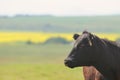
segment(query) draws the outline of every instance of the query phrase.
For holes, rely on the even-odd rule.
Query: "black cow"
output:
[[[74,44],[74,46],[72,50],[68,56],[65,60],[65,65],[71,68],[82,66],[93,66],[100,72],[101,72],[106,80],[120,80],[120,47],[116,44],[118,43],[114,42],[104,39],[102,39],[86,31],[84,31],[80,37],[77,33],[76,35],[75,33],[74,38],[76,40]]]

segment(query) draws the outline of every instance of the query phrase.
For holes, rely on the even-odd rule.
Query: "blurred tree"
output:
[[[50,38],[43,43],[46,44],[51,43],[64,44],[69,44],[70,42],[63,38],[59,37],[54,37]]]
[[[26,43],[30,45],[31,44],[35,44],[30,40],[29,39]]]

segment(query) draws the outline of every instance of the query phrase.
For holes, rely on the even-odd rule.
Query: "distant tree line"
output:
[[[70,44],[72,42],[65,39],[66,38],[58,37],[52,37],[48,39],[44,42],[40,44]],[[30,40],[29,40],[25,43],[30,44],[36,44]]]
[[[46,44],[51,43],[62,44],[69,44],[70,42],[71,41],[67,41],[65,38],[59,37],[54,37],[50,38],[43,43]]]

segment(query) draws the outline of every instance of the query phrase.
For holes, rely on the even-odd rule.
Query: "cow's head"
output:
[[[92,60],[93,56],[92,53],[94,53],[94,45],[92,41],[94,36],[90,33],[86,31],[85,31],[81,34],[83,35],[76,34],[75,33],[73,37],[75,41],[74,46],[72,50],[68,56],[65,60],[65,62],[64,62],[66,66],[70,67],[71,68],[77,67],[80,66],[90,66],[92,64],[93,58]]]

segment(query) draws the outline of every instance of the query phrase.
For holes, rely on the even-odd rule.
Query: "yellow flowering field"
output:
[[[74,33],[52,33],[38,32],[0,32],[0,43],[8,42],[12,42],[23,41],[24,42],[29,40],[37,43],[39,42],[43,42],[47,40],[48,38],[55,37],[62,37],[68,40],[69,41],[73,40],[72,37]],[[102,38],[106,38],[110,40],[115,40],[120,37],[120,35],[118,34],[95,34],[98,36]]]

